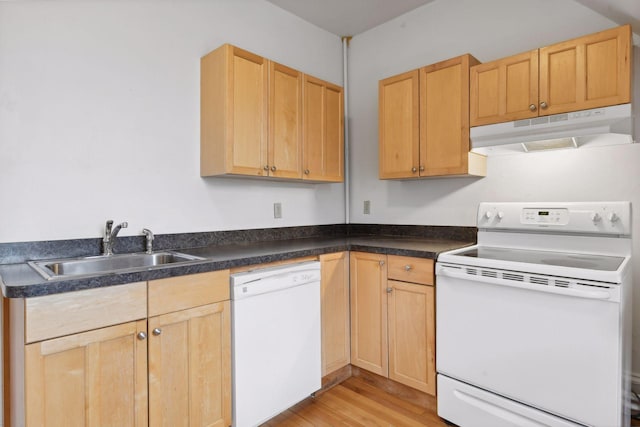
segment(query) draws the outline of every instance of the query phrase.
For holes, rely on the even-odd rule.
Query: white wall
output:
[[[341,86],[342,82],[342,49],[340,39],[262,0],[141,0],[111,1],[54,1],[0,2],[0,242],[100,237],[106,219],[128,220],[130,227],[121,234],[134,235],[147,226],[157,233],[166,233],[338,223],[344,223],[343,184],[285,183],[199,177],[199,58],[226,41]],[[282,202],[283,219],[273,220],[273,202]]]
[[[616,24],[570,0],[439,0],[353,38],[350,45],[349,74],[351,161],[350,214],[351,222],[475,226],[477,204],[482,201],[573,201],[630,200],[633,204],[633,249],[637,258],[640,254],[640,144],[553,152],[525,154],[488,158],[488,177],[480,179],[466,178],[408,181],[378,181],[378,149],[377,84],[380,79],[465,53],[470,53],[483,62],[492,60],[615,26]],[[636,261],[634,267],[635,297],[634,325],[640,325],[640,264]],[[634,380],[640,384],[640,327],[634,330]],[[640,79],[640,52],[635,47],[636,135],[640,121],[638,114]],[[363,200],[371,200],[371,215],[363,215]]]

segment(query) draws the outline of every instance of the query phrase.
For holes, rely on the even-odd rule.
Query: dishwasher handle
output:
[[[290,267],[260,269],[249,272],[231,275],[231,300],[238,300],[292,288],[320,282],[321,276],[320,265],[317,263],[296,264]]]
[[[598,300],[608,300],[615,302],[619,302],[619,295],[609,289],[597,289],[591,290],[585,289],[567,288],[556,286],[536,284],[484,276],[471,275],[458,271],[460,269],[443,266],[438,269],[437,275],[450,278],[474,282],[478,282],[527,290],[531,291],[555,294],[564,296]]]

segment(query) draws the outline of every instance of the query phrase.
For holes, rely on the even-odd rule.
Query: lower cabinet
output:
[[[351,364],[430,394],[435,394],[435,312],[433,260],[427,259],[355,252],[350,253],[351,295]]]
[[[5,309],[10,310],[4,330],[8,368],[4,413],[6,426],[195,426],[231,426],[231,339],[229,285],[229,270],[220,271],[26,299],[5,300]]]
[[[226,301],[149,318],[149,425],[157,426],[227,426],[231,424],[230,416],[231,396],[230,391],[231,369],[229,356],[230,352],[230,301]]]
[[[138,335],[146,332],[146,319],[25,345],[25,400],[26,424],[14,419],[11,425],[47,426],[147,426],[147,348],[146,341],[138,339]]]
[[[349,365],[350,361],[349,277],[349,257],[348,252],[320,255],[321,269],[321,322],[322,344],[322,376],[327,375],[345,366]]]

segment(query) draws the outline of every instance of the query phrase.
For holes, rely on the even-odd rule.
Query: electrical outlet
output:
[[[364,202],[363,213],[368,215],[369,214],[371,213],[371,203],[369,200],[365,200]]]
[[[274,218],[278,219],[281,218],[282,218],[282,204],[279,202],[277,202],[273,204],[274,212]]]

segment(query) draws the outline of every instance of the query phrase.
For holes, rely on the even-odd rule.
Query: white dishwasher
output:
[[[320,274],[320,262],[312,261],[285,266],[260,269],[231,275],[232,323],[233,423],[234,427],[246,427],[257,426],[302,400],[321,388]]]

